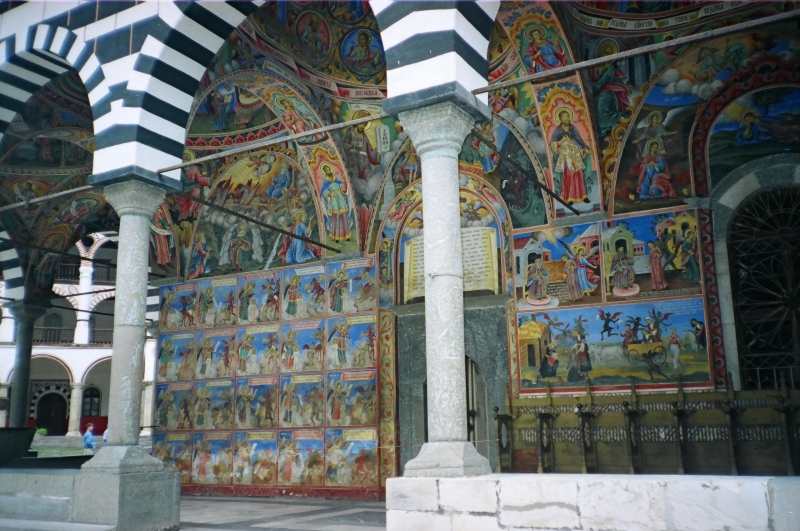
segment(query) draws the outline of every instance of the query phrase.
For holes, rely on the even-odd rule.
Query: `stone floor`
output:
[[[231,531],[268,529],[275,531],[385,531],[386,525],[385,502],[375,502],[297,498],[231,498],[184,496],[181,500],[181,531]]]

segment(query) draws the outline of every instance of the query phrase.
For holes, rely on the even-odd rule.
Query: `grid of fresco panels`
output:
[[[219,277],[162,288],[157,359],[154,452],[167,465],[180,472],[181,483],[205,485],[252,485],[372,487],[379,486],[377,332],[376,295],[373,259],[363,259]]]

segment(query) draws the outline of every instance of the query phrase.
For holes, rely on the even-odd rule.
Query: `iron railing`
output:
[[[90,343],[95,344],[111,344],[113,339],[113,329],[103,329],[93,328],[90,333]]]
[[[75,328],[39,327],[34,328],[33,341],[35,343],[73,343],[74,340]]]

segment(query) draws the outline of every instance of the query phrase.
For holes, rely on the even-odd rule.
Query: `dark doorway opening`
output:
[[[47,435],[65,435],[67,426],[67,401],[63,396],[57,393],[47,393],[40,398],[37,405],[36,418],[36,427],[47,429]]]

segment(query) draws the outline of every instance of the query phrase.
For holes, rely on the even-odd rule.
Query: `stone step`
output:
[[[89,524],[53,522],[33,520],[22,520],[6,519],[0,518],[0,530],[5,531],[115,531],[116,526]]]

